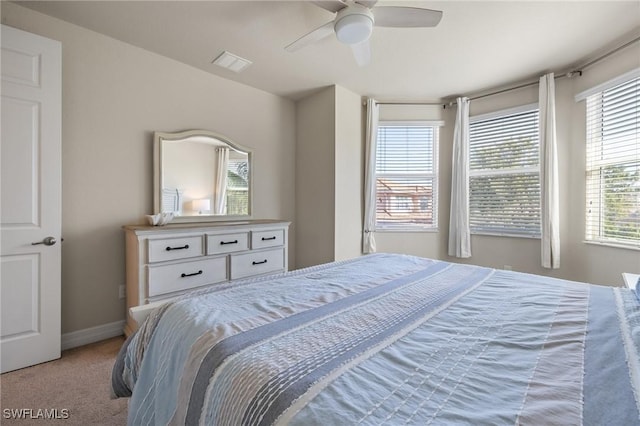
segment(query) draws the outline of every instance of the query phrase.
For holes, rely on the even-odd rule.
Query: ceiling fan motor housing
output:
[[[348,45],[357,44],[367,40],[371,35],[374,23],[374,18],[372,13],[367,7],[355,4],[340,10],[335,19],[334,29],[336,36],[339,41]]]

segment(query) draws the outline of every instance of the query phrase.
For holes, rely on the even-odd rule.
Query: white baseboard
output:
[[[125,324],[125,320],[115,322],[63,334],[61,338],[61,349],[64,350],[73,348],[96,342],[118,336],[123,335],[123,329]]]

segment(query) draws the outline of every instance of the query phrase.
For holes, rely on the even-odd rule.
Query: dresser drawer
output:
[[[241,233],[223,234],[207,235],[207,255],[228,253],[247,250],[249,242],[249,232],[243,232]]]
[[[175,260],[201,256],[204,254],[203,247],[203,237],[199,235],[197,236],[180,237],[154,240],[148,240],[148,263]]]
[[[231,280],[236,279],[279,271],[284,269],[284,248],[277,249],[231,255],[230,268],[231,266]]]
[[[284,229],[274,229],[276,230],[254,231],[251,234],[251,248],[255,250],[256,249],[271,247],[280,246],[284,245]]]
[[[193,288],[227,280],[227,266],[226,257],[210,258],[204,260],[191,261],[158,266],[148,266],[148,296],[152,297],[164,294]]]

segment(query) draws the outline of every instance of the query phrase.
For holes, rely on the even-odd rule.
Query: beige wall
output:
[[[339,86],[330,86],[297,102],[296,131],[297,137],[296,160],[296,245],[297,249],[296,266],[303,267],[360,256],[361,252],[362,220],[362,158],[363,146],[361,97]]]
[[[334,260],[341,260],[361,256],[362,239],[363,199],[362,193],[364,147],[362,122],[363,110],[360,96],[341,87],[336,85],[335,136],[335,204],[334,215],[335,219],[334,238]]]
[[[292,101],[223,79],[155,54],[7,2],[2,1],[2,23],[60,41],[63,55],[62,158],[63,200],[62,331],[67,333],[124,319],[124,301],[118,299],[118,287],[125,281],[123,224],[142,223],[144,215],[152,213],[152,148],[154,131],[176,131],[199,128],[215,131],[254,151],[254,217],[294,220],[295,105]],[[295,266],[295,233],[292,228],[290,240],[290,266]]]
[[[335,86],[330,86],[297,102],[296,107],[296,137],[297,141],[295,162],[296,166],[295,211],[296,246],[296,266],[300,268],[332,261],[334,256],[335,196],[334,198],[335,172]]]
[[[556,79],[557,127],[560,179],[561,265],[559,269],[551,271],[540,266],[540,239],[532,239],[472,235],[472,258],[465,260],[447,257],[453,128],[455,117],[455,108],[447,109],[444,114],[446,125],[441,131],[440,146],[440,156],[439,233],[375,233],[379,251],[403,252],[453,261],[471,263],[498,268],[510,265],[514,270],[606,285],[622,285],[621,272],[640,272],[640,251],[602,246],[584,243],[584,211],[585,129],[584,102],[576,103],[574,97],[576,93],[604,82],[634,68],[640,67],[640,46],[636,44],[585,70],[583,77],[571,79],[566,78]],[[537,86],[471,101],[470,114],[475,115],[537,102],[538,90]]]
[[[216,131],[254,150],[254,217],[291,220],[289,267],[293,268],[359,255],[362,213],[362,109],[359,96],[335,85],[295,103],[271,94],[225,80],[152,53],[4,1],[1,20],[5,24],[61,41],[63,46],[63,313],[63,333],[71,332],[124,319],[124,301],[118,299],[118,286],[124,283],[124,245],[121,225],[141,222],[144,215],[152,212],[152,131],[173,131],[200,128]],[[640,251],[604,247],[583,243],[584,167],[584,106],[573,101],[574,94],[640,65],[640,48],[637,44],[586,70],[583,78],[557,80],[559,153],[561,170],[562,248],[561,269],[551,272],[540,267],[539,241],[531,239],[472,236],[473,263],[496,267],[510,265],[517,270],[597,283],[620,285],[620,271],[640,271]],[[376,233],[379,251],[401,252],[447,260],[447,248],[451,167],[451,146],[455,108],[437,112],[447,125],[440,131],[439,233]],[[536,87],[472,102],[472,115],[537,101]],[[399,119],[424,118],[424,111],[401,110],[384,117]]]

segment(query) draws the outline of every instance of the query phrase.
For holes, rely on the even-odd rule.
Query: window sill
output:
[[[503,233],[481,232],[471,232],[471,235],[489,236],[496,237],[520,238],[529,239],[541,239],[541,235],[532,235],[510,234]]]
[[[600,246],[604,246],[614,248],[625,249],[637,251],[640,251],[640,245],[629,245],[618,243],[599,241],[588,240],[584,240],[583,243],[588,244]]]
[[[377,228],[372,232],[377,233],[435,233],[439,232],[439,228],[432,228],[410,227],[398,227],[396,228]]]

